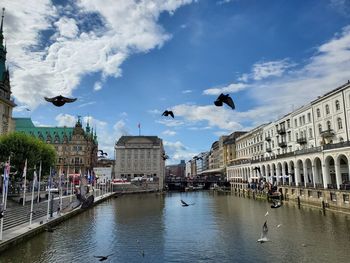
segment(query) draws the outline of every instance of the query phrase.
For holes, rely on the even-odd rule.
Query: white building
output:
[[[163,189],[165,173],[165,161],[163,157],[165,153],[162,140],[156,136],[122,136],[115,145],[115,154],[116,158],[115,163],[115,174],[116,178],[125,178],[130,180],[136,177],[153,178],[153,181],[159,181],[159,190]]]
[[[98,178],[98,182],[101,183],[105,183],[112,180],[112,167],[94,167],[93,170],[95,174]]]
[[[231,186],[237,188],[244,188],[248,185],[236,182],[254,182],[259,169],[261,173],[260,176],[267,181],[280,185],[285,185],[316,188],[321,189],[350,189],[350,143],[349,139],[350,117],[350,82],[320,97],[308,104],[263,127],[264,139],[264,158],[253,158],[254,153],[250,150],[252,146],[249,141],[247,135],[237,138],[237,161],[241,161],[227,168],[228,177],[231,182]],[[241,158],[249,160],[243,164]]]

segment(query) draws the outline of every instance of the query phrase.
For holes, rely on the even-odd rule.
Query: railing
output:
[[[344,141],[346,142],[342,142],[333,144],[327,144],[323,145],[323,150],[333,149],[345,147],[349,147],[350,145],[350,141]]]
[[[290,182],[290,186],[296,186],[295,182]]]
[[[306,187],[309,188],[314,188],[314,184],[312,183],[306,183]]]
[[[327,188],[330,189],[337,189],[337,185],[335,184],[327,184]]]
[[[298,150],[297,150],[293,153],[296,155],[300,155],[310,153],[321,152],[322,150],[322,146],[317,146],[319,147],[314,147],[306,149]]]
[[[350,184],[341,184],[340,186],[340,190],[350,190]]]
[[[308,143],[307,142],[307,141],[306,137],[302,137],[297,139],[297,143],[302,144]]]
[[[334,131],[332,129],[328,129],[328,130],[321,131],[320,133],[323,138],[332,137],[335,135]]]
[[[272,148],[271,147],[267,147],[266,150],[266,152],[272,152]]]
[[[283,127],[277,130],[278,135],[279,134],[285,134],[286,133],[286,129]]]
[[[266,136],[265,139],[267,141],[271,141],[271,136]]]
[[[282,158],[294,156],[294,152],[287,152],[289,153],[285,153],[277,155],[277,158]]]
[[[283,141],[278,143],[279,147],[283,147],[281,148],[287,147],[287,143]]]
[[[316,189],[324,189],[324,185],[322,184],[316,183],[315,186]]]

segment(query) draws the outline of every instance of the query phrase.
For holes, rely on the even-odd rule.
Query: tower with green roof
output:
[[[2,10],[1,22],[0,27],[0,134],[5,134],[14,129],[12,119],[12,110],[16,105],[11,98],[11,90],[9,72],[8,68],[6,68],[6,47],[4,43],[3,27],[4,21],[4,17],[5,7]]]

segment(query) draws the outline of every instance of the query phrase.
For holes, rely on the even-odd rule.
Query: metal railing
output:
[[[306,137],[301,137],[297,139],[297,143],[302,144],[308,143],[307,142],[307,141]]]
[[[342,142],[333,144],[327,144],[323,145],[323,150],[333,149],[345,147],[349,147],[350,145],[350,141],[344,141],[346,142]]]

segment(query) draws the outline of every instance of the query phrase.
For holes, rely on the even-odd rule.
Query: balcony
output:
[[[272,148],[271,147],[267,147],[266,150],[266,152],[272,152]]]
[[[283,148],[287,147],[287,143],[284,141],[278,143],[279,147]]]
[[[297,150],[293,153],[295,153],[295,155],[300,155],[310,153],[321,152],[322,150],[322,146],[317,146],[319,147],[314,147],[306,149]]]
[[[307,141],[306,137],[301,137],[297,139],[297,143],[300,144],[306,144],[307,142]]]
[[[281,128],[277,130],[277,133],[281,135],[282,135],[286,133],[286,131],[285,127],[281,127]]]
[[[330,138],[334,136],[335,134],[334,130],[330,129],[326,129],[328,130],[321,131],[320,134],[322,137],[323,138]]]
[[[327,144],[323,145],[323,148],[324,150],[333,149],[345,147],[349,147],[350,145],[350,141],[344,141],[346,142],[342,142],[333,144]]]
[[[266,136],[265,139],[267,141],[271,141],[271,136],[269,135],[270,136]]]

